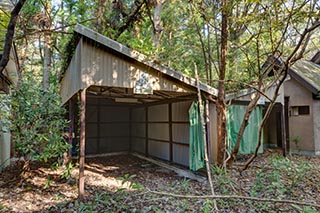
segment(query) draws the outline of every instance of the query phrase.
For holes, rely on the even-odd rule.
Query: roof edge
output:
[[[111,49],[135,60],[150,67],[159,71],[163,73],[184,83],[193,87],[197,87],[197,81],[193,78],[181,73],[176,71],[171,68],[161,64],[157,63],[150,59],[145,55],[122,44],[109,38],[82,25],[77,24],[74,29],[75,32],[90,39],[103,45]],[[212,87],[201,82],[199,82],[200,88],[203,91],[211,95],[218,96],[218,90]]]
[[[319,88],[316,87],[309,82],[302,76],[293,69],[291,67],[289,70],[289,74],[295,79],[299,82],[307,89],[314,94],[318,94],[320,92]]]

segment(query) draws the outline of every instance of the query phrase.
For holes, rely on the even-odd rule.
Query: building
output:
[[[310,60],[301,59],[297,61],[289,68],[287,77],[283,84],[280,88],[276,103],[268,119],[264,129],[264,138],[263,136],[264,145],[268,147],[280,147],[292,153],[311,155],[320,155],[320,64],[320,51]],[[250,99],[250,95],[256,91],[248,89],[228,97],[234,99],[233,103],[236,105],[247,105]],[[274,61],[275,65],[272,72],[277,72],[283,61],[283,57]],[[263,116],[264,110],[269,103],[267,99],[263,98],[265,100],[257,106],[262,109],[261,113]],[[271,87],[266,93],[268,97],[272,97],[275,87]],[[248,141],[242,143],[244,147],[249,146],[254,142]]]
[[[62,102],[68,107],[70,122],[70,135],[75,132],[75,138],[80,144],[80,186],[83,181],[82,174],[85,155],[94,155],[108,153],[139,153],[145,156],[163,160],[171,163],[189,166],[189,162],[193,155],[190,150],[190,132],[189,110],[192,103],[198,100],[198,89],[196,80],[149,59],[146,56],[81,25],[76,25],[75,30],[75,41],[72,45],[74,52],[64,71],[61,81],[61,92]],[[211,161],[215,159],[217,150],[216,129],[216,111],[215,102],[217,94],[217,90],[207,85],[199,83],[199,87],[204,101],[207,103],[206,112],[207,116],[206,127]],[[75,131],[80,128],[80,132]]]

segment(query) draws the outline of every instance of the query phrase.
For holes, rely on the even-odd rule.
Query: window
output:
[[[310,107],[308,106],[292,106],[290,111],[290,115],[292,116],[305,115],[309,115],[310,113]]]

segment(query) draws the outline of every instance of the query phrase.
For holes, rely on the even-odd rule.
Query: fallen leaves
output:
[[[91,159],[87,159],[85,172],[86,180],[86,197],[83,203],[77,202],[77,184],[78,170],[73,168],[70,181],[60,180],[61,170],[52,170],[47,165],[36,164],[28,174],[28,178],[20,181],[10,182],[15,177],[16,173],[12,167],[0,174],[0,183],[10,183],[1,188],[0,195],[0,211],[25,212],[35,211],[46,212],[84,212],[88,211],[99,212],[146,212],[150,211],[179,212],[195,212],[212,210],[212,199],[180,198],[162,196],[148,192],[148,190],[186,195],[209,195],[210,191],[207,184],[179,177],[173,172],[149,163],[136,157],[124,155]],[[251,168],[239,175],[237,165],[225,172],[215,173],[214,179],[215,189],[218,195],[227,195],[250,196],[256,190],[257,196],[270,198],[275,197],[289,200],[293,199],[307,202],[320,203],[320,184],[319,180],[320,174],[320,157],[309,157],[294,155],[288,157],[293,163],[292,170],[287,169],[288,175],[279,170],[280,174],[273,174],[275,171],[272,159],[281,155],[273,150],[266,150],[264,154],[258,156]],[[250,201],[228,200],[218,200],[218,205],[221,212],[274,211],[282,209],[282,211],[303,211],[309,207],[298,206],[289,204],[257,203]],[[300,172],[301,167],[295,166],[306,161],[312,166]],[[293,183],[292,192],[284,191],[279,194],[276,189],[287,189]],[[302,176],[296,175],[306,171],[306,175]],[[276,188],[266,184],[274,183]],[[261,178],[260,183],[257,178],[259,173]],[[241,158],[237,163],[242,164]],[[135,189],[134,184],[140,186]],[[277,177],[282,178],[275,182]]]

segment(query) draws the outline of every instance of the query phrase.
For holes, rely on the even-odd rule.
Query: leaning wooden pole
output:
[[[212,179],[210,165],[208,155],[208,150],[206,133],[204,116],[204,107],[203,107],[201,94],[200,87],[199,78],[196,63],[195,66],[195,71],[197,86],[198,93],[198,97],[200,113],[200,119],[201,123],[202,131],[204,142],[204,157],[206,165],[207,174],[210,187],[212,195],[215,196],[215,194]],[[215,199],[213,200],[214,204],[214,208],[217,212],[218,210],[216,200]]]
[[[85,158],[85,134],[86,130],[85,126],[86,110],[86,88],[81,91],[80,96],[81,107],[80,112],[80,147],[79,166],[79,177],[78,194],[78,198],[80,201],[84,199],[84,182],[85,178],[84,174]]]
[[[69,126],[69,136],[68,141],[71,147],[68,152],[68,158],[71,159],[72,155],[72,143],[73,139],[74,125],[74,115],[73,102],[73,98],[71,98],[68,103],[69,105],[69,123],[70,121]]]

